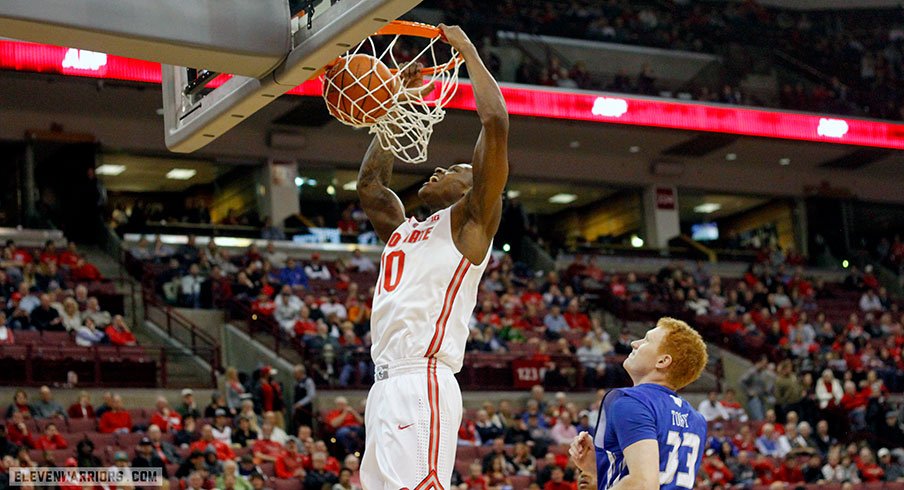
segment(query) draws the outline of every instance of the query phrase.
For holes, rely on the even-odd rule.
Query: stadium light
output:
[[[177,180],[188,180],[196,175],[197,171],[193,169],[188,169],[174,168],[167,173],[166,176],[168,179]]]
[[[104,164],[95,169],[95,173],[98,175],[116,176],[121,174],[126,170],[126,166],[122,165]]]
[[[561,193],[554,195],[547,200],[551,203],[558,204],[568,204],[575,201],[577,199],[577,195],[564,193]]]

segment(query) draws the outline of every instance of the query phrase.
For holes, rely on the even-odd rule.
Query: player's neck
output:
[[[633,385],[636,386],[642,384],[654,384],[662,386],[668,389],[674,391],[678,391],[673,387],[660,375],[655,371],[648,374],[637,379],[632,378]]]

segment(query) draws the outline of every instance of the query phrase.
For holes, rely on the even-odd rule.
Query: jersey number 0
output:
[[[405,252],[398,250],[385,255],[382,260],[383,274],[382,288],[387,292],[391,292],[395,290],[399,284],[404,270],[405,262]]]

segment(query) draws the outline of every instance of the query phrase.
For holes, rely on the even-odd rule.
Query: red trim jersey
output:
[[[411,217],[398,227],[388,241],[381,258],[381,268],[377,283],[372,312],[372,356],[375,364],[379,366],[403,359],[435,357],[458,373],[462,366],[469,331],[468,324],[476,303],[479,284],[490,258],[492,249],[491,244],[482,263],[478,265],[473,264],[459,252],[452,238],[451,208],[446,208],[434,214],[421,223]]]

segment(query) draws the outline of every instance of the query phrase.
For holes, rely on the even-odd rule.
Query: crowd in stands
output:
[[[900,9],[823,11],[811,12],[764,8],[754,0],[726,4],[674,0],[656,3],[613,0],[598,2],[586,0],[477,2],[470,0],[432,0],[422,5],[443,10],[446,23],[462,24],[476,41],[493,43],[496,31],[503,30],[726,55],[730,46],[741,50],[760,49],[772,56],[777,45],[786,54],[806,66],[801,72],[818,73],[813,84],[804,84],[805,76],[782,81],[778,102],[782,108],[868,116],[902,121],[902,54],[904,50],[904,32],[898,27],[902,17]],[[581,87],[579,60],[573,64],[553,70],[552,61],[534,71],[535,75],[522,81],[555,85],[558,80]],[[729,103],[758,104],[762,103],[740,92],[735,82],[727,79],[722,86],[699,88],[693,96],[702,100],[714,99]],[[615,79],[588,81],[585,87],[644,93],[649,89],[647,68],[624,67],[641,71],[636,83],[631,84],[625,74]],[[731,75],[734,80],[742,78],[744,72]]]
[[[96,408],[85,391],[67,408],[56,402],[51,388],[41,387],[34,402],[24,390],[17,390],[0,423],[0,487],[4,488],[9,470],[20,466],[159,467],[172,488],[241,489],[253,488],[353,490],[360,487],[359,464],[364,441],[363,412],[366,400],[354,405],[341,395],[330,402],[318,398],[315,385],[301,364],[293,370],[294,386],[288,389],[274,379],[276,370],[264,364],[250,374],[228,368],[223,389],[213,392],[208,405],[199,404],[193,389],[183,389],[174,407],[166,397],[159,397],[153,406],[127,406],[120,395],[108,392]],[[734,486],[799,484],[808,483],[904,482],[904,420],[881,394],[881,381],[870,377],[868,402],[859,419],[863,428],[850,428],[838,417],[840,408],[848,406],[850,394],[839,396],[839,382],[829,370],[818,382],[809,384],[796,380],[787,360],[776,369],[764,358],[741,378],[740,385],[750,398],[764,394],[762,407],[748,402],[746,410],[729,388],[721,396],[714,391],[697,406],[711,426],[703,448],[703,463],[695,488],[713,489]],[[568,443],[582,430],[594,434],[606,390],[600,389],[586,402],[578,402],[561,391],[551,397],[537,384],[525,398],[518,395],[467,410],[459,431],[453,485],[460,490],[514,489],[575,490],[577,474],[567,454]]]
[[[316,252],[306,259],[287,256],[271,242],[262,250],[252,244],[242,254],[231,255],[211,241],[201,248],[190,235],[187,244],[173,248],[158,239],[152,245],[143,240],[130,250],[135,258],[152,264],[157,292],[171,304],[188,307],[224,308],[235,302],[246,305],[251,315],[274,322],[283,336],[304,350],[318,381],[345,386],[370,379],[373,367],[367,354],[370,344],[370,310],[377,269],[376,264],[358,250],[349,259],[325,263]],[[468,353],[500,353],[517,352],[544,364],[550,383],[572,386],[602,382],[610,386],[626,381],[620,365],[612,356],[630,353],[630,347],[612,342],[609,334],[590,312],[590,301],[578,284],[571,284],[552,272],[539,282],[529,270],[516,268],[509,254],[492,260],[480,289],[478,299],[480,306],[470,321],[471,332],[466,347]],[[577,357],[583,369],[554,369],[556,356]]]
[[[8,241],[3,248],[0,263],[0,345],[14,345],[19,332],[66,332],[78,346],[110,345],[131,346],[138,344],[122,315],[112,315],[102,308],[97,297],[90,294],[91,289],[95,289],[102,278],[97,268],[82,257],[74,242],[69,242],[65,250],[58,251],[52,241],[47,241],[43,248],[35,250],[19,247],[12,241]]]

